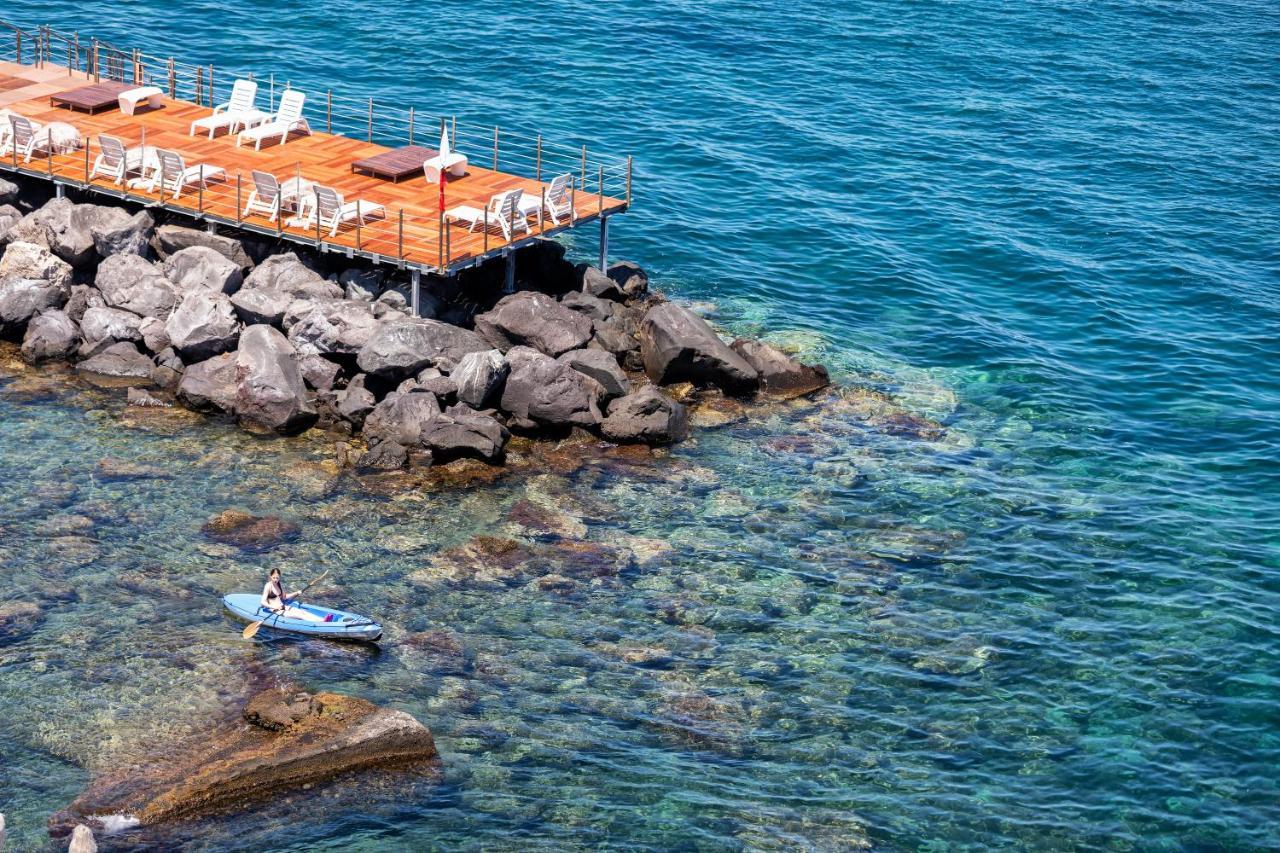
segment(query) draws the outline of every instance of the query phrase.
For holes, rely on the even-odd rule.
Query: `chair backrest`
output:
[[[236,112],[243,112],[254,109],[255,105],[257,89],[257,83],[249,80],[239,79],[234,82],[229,104],[229,111]]]
[[[572,179],[572,173],[565,173],[554,178],[549,186],[546,197],[548,202],[553,205],[557,205],[561,204],[567,200],[569,185]]]
[[[185,164],[182,157],[176,152],[165,149],[156,149],[156,154],[159,160],[165,181],[175,181],[185,170]]]
[[[25,148],[32,140],[35,133],[34,129],[30,121],[22,115],[12,114],[9,117],[13,131],[15,147],[20,148]]]
[[[491,215],[501,221],[509,224],[515,221],[520,199],[523,193],[522,189],[515,189],[494,195],[490,200],[489,206]]]
[[[279,107],[276,118],[279,121],[296,122],[301,118],[306,97],[305,93],[295,89],[287,89],[281,96]]]
[[[277,180],[272,174],[260,171],[254,170],[251,173],[256,192],[260,200],[268,204],[274,203],[279,194],[279,184]]]
[[[329,187],[317,184],[313,188],[317,203],[317,209],[319,217],[321,223],[331,223],[339,215],[344,203],[342,196],[335,190]]]
[[[124,146],[121,140],[112,136],[100,134],[98,138],[103,160],[106,165],[113,168],[118,166],[125,160],[126,154]]]

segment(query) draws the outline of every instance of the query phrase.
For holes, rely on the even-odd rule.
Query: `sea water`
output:
[[[768,408],[640,465],[598,465],[456,491],[378,490],[335,472],[323,442],[259,440],[220,423],[125,414],[120,393],[87,389],[52,373],[5,372],[0,398],[0,602],[40,601],[44,619],[33,633],[0,648],[0,805],[17,849],[40,849],[45,819],[88,783],[224,711],[264,676],[354,694],[412,713],[436,732],[445,778],[425,796],[308,797],[185,830],[180,843],[201,850],[576,849],[1264,849],[1280,820],[1280,453],[1280,200],[1276,5],[1252,2],[510,3],[506,4],[10,1],[2,14],[192,61],[267,71],[315,93],[328,87],[635,157],[634,210],[613,222],[611,254],[639,261],[670,296],[692,301],[727,332],[761,334],[829,365],[843,392],[814,404]],[[562,590],[441,578],[438,556],[480,534],[512,536],[511,508],[524,499],[556,513],[569,537],[625,550],[626,569]],[[388,629],[381,653],[315,643],[246,643],[218,611],[221,593],[256,589],[270,564],[297,581],[333,566],[328,602],[382,617]],[[296,519],[301,536],[263,555],[212,543],[199,533],[207,517],[232,506]],[[429,630],[449,630],[461,653],[404,642]],[[160,471],[120,480],[101,459],[129,459]],[[594,255],[594,238],[572,236],[574,257]]]

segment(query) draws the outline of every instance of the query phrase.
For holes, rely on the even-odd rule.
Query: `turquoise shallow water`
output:
[[[885,849],[1265,849],[1280,818],[1280,465],[1280,265],[1276,43],[1280,13],[1268,3],[505,4],[499,9],[452,4],[439,25],[413,4],[87,2],[57,5],[10,0],[4,15],[99,34],[123,44],[181,36],[186,59],[273,70],[317,89],[341,74],[350,90],[637,156],[636,208],[613,228],[614,253],[641,261],[669,293],[701,302],[724,327],[784,339],[832,365],[850,395],[707,433],[642,472],[603,467],[449,494],[378,495],[326,472],[323,446],[262,442],[213,424],[161,430],[121,426],[119,399],[17,377],[0,386],[0,600],[42,600],[48,614],[34,635],[0,649],[0,802],[23,848],[42,844],[41,822],[83,787],[89,770],[128,760],[139,742],[225,705],[254,670],[365,696],[413,712],[438,734],[446,779],[430,796],[294,804],[287,816],[244,816],[183,837],[193,849],[848,849],[864,842]],[[560,596],[524,583],[450,582],[431,570],[433,553],[505,527],[509,507],[523,498],[569,513],[572,535],[638,554],[623,572]],[[278,557],[298,576],[317,563],[344,565],[340,600],[389,615],[383,654],[282,643],[247,648],[216,612],[215,595],[255,584],[263,566]],[[198,535],[207,516],[232,505],[296,517],[303,535],[268,557],[216,549]],[[97,473],[103,455],[180,467],[178,479],[111,481]],[[458,633],[464,652],[442,657],[400,642],[410,633],[442,625]],[[901,412],[940,422],[942,434],[903,435]],[[336,69],[324,55],[337,47],[362,61]],[[641,667],[629,647],[667,650]],[[228,21],[192,40],[194,21]]]

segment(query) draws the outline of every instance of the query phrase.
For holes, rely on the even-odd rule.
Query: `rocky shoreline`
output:
[[[699,315],[651,290],[646,272],[624,261],[604,271],[567,262],[561,245],[544,240],[517,251],[517,292],[503,294],[501,261],[422,284],[420,317],[411,316],[406,285],[378,267],[333,268],[335,255],[311,255],[261,238],[220,235],[173,221],[158,223],[150,212],[52,198],[42,181],[18,185],[0,178],[0,338],[21,343],[22,359],[32,364],[67,360],[90,382],[130,387],[129,403],[138,406],[182,405],[197,412],[229,416],[248,430],[289,435],[317,428],[333,433],[340,462],[365,471],[389,471],[469,459],[500,466],[512,437],[558,439],[581,433],[615,444],[665,445],[683,441],[691,432],[691,410],[724,408],[759,397],[788,398],[807,395],[828,385],[828,374],[756,339],[725,341]]]

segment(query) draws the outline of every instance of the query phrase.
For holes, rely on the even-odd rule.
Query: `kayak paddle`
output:
[[[274,617],[278,617],[279,614],[274,613],[264,619],[251,623],[243,630],[242,635],[243,639],[251,639],[258,631],[265,621]],[[296,593],[293,599],[297,599],[312,586],[324,579],[329,574],[329,570],[326,571],[306,584],[303,588]]]

